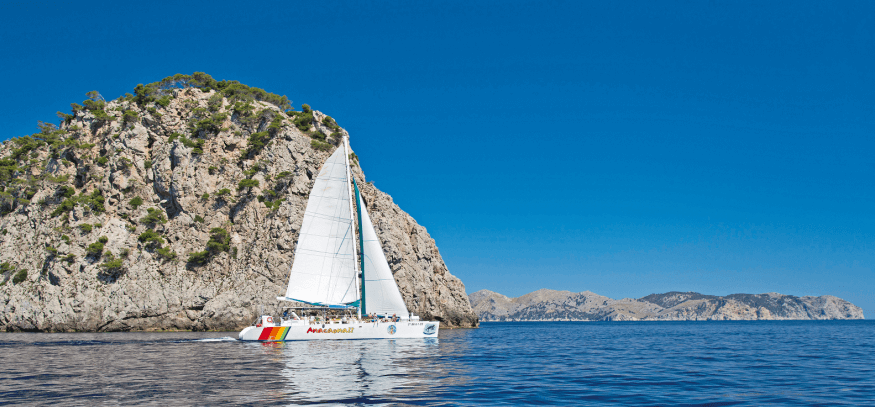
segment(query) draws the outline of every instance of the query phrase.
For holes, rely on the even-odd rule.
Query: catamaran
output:
[[[249,341],[280,341],[303,340],[413,338],[437,337],[440,323],[433,321],[420,321],[418,316],[409,313],[391,271],[356,183],[350,174],[348,138],[344,137],[342,142],[321,168],[309,196],[296,248],[286,294],[276,299],[307,305],[287,308],[282,318],[276,319],[271,315],[261,315],[257,322],[239,332],[239,339]]]

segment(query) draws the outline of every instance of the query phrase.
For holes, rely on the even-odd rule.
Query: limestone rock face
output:
[[[141,105],[122,99],[106,103],[105,111],[117,120],[100,122],[90,111],[80,111],[63,127],[65,143],[59,147],[39,146],[20,159],[15,177],[27,180],[32,196],[26,201],[3,195],[0,220],[0,330],[14,331],[238,330],[252,323],[261,312],[279,315],[283,305],[274,298],[284,295],[307,200],[315,176],[340,139],[330,133],[347,134],[345,130],[321,123],[324,114],[313,111],[316,121],[309,129],[297,129],[293,118],[269,103],[253,102],[252,114],[235,111],[227,99],[217,106],[214,92],[190,88],[174,90],[169,106]],[[392,198],[368,183],[356,159],[353,170],[408,309],[423,319],[440,319],[442,327],[475,327],[479,325],[461,281],[449,273],[436,245],[425,229],[392,202]],[[0,145],[0,157],[11,156],[19,146],[13,140]],[[211,114],[219,122],[218,129],[203,128],[198,122]],[[314,136],[332,144],[328,151],[317,150],[310,144]],[[253,148],[252,134],[262,132],[268,139],[262,148]],[[191,254],[202,252],[207,259],[203,264],[188,261]],[[136,121],[123,122],[122,111],[137,112]],[[240,188],[238,183],[247,178],[258,182],[257,186]],[[143,218],[156,214],[160,220],[148,225]],[[102,250],[88,249],[105,237]],[[161,241],[148,241],[150,229]],[[131,203],[136,197],[143,201],[139,206]],[[114,267],[112,260],[121,260],[121,267]]]
[[[510,298],[484,289],[471,294],[469,298],[475,311],[483,321],[617,321],[662,320],[680,321],[689,320],[810,320],[833,319],[864,319],[860,308],[842,299],[827,295],[816,297],[809,296],[801,297],[772,293],[755,295],[751,294],[734,294],[723,297],[699,294],[694,292],[673,292],[662,294],[654,294],[638,299],[615,300],[586,291],[579,293],[543,289],[515,298]]]

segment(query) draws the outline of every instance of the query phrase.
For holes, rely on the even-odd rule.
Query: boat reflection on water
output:
[[[278,375],[283,378],[284,388],[273,388],[262,393],[258,398],[279,401],[317,403],[399,403],[430,400],[444,388],[457,385],[466,379],[465,369],[448,358],[440,357],[448,351],[457,352],[459,343],[442,344],[438,338],[425,339],[308,341],[277,342],[253,344],[269,357],[283,366]]]

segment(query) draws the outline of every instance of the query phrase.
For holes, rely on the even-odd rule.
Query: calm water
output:
[[[509,405],[532,404],[577,405],[695,405],[716,406],[749,405],[875,405],[875,321],[797,321],[791,322],[484,323],[478,330],[441,330],[439,339],[378,341],[294,342],[272,345],[237,342],[235,333],[0,334],[0,404],[115,405],[119,404],[176,405],[214,405],[219,404],[268,405],[313,404],[342,405]]]

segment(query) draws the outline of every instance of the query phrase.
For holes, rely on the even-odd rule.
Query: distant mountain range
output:
[[[469,295],[471,305],[482,321],[635,321],[748,320],[803,320],[864,319],[862,309],[842,299],[830,295],[797,297],[775,293],[757,294],[735,294],[724,296],[706,295],[694,292],[670,292],[663,294],[653,294],[637,299],[627,298],[616,300],[587,291],[579,293],[542,289],[513,299],[488,290],[481,290]]]

